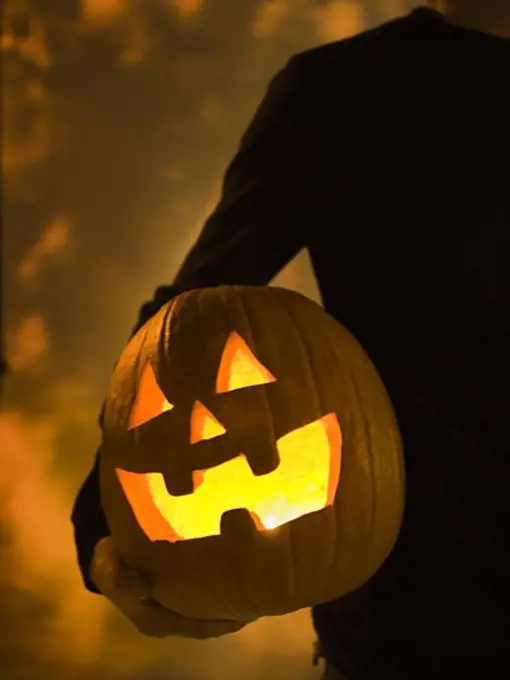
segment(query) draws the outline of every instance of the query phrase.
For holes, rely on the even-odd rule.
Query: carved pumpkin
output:
[[[373,365],[353,337],[315,303],[292,291],[263,287],[222,287],[186,292],[164,307],[131,341],[113,372],[106,404],[100,466],[102,500],[109,526],[127,563],[150,574],[155,584],[154,598],[174,611],[196,618],[249,620],[266,615],[282,614],[336,598],[363,585],[389,555],[398,534],[404,503],[404,474],[400,438],[390,401]]]

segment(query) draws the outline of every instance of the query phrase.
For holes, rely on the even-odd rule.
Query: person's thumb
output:
[[[138,599],[143,599],[149,597],[151,586],[148,578],[126,565],[119,556],[113,538],[109,536],[100,540],[95,548],[92,564],[91,575],[94,582],[103,593],[112,596],[117,592]]]
[[[115,575],[114,580],[116,588],[123,593],[137,599],[141,600],[150,597],[151,585],[149,578],[143,574],[129,567],[122,560],[118,559],[116,565]]]

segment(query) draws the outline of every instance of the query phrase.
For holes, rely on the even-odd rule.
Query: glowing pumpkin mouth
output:
[[[280,460],[278,467],[272,472],[258,477],[254,475],[244,454],[210,469],[193,471],[194,491],[186,496],[173,496],[168,492],[162,473],[138,473],[116,468],[117,477],[139,525],[149,540],[176,542],[221,534],[221,518],[225,513],[235,509],[247,509],[259,531],[273,529],[307,514],[321,510],[332,505],[339,483],[341,463],[341,431],[335,412],[286,434],[276,442]]]

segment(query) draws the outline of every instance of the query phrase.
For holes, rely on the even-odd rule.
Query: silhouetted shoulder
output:
[[[444,26],[445,22],[437,12],[424,8],[419,8],[408,14],[397,18],[347,38],[315,47],[295,55],[292,60],[301,70],[305,74],[314,75],[320,72],[328,72],[329,68],[337,69],[343,65],[355,70],[367,63],[373,64],[386,54],[391,55],[394,49],[398,51],[407,45],[417,45],[422,40],[430,42],[430,36],[435,30]]]

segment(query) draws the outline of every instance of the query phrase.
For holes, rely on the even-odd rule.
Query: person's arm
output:
[[[224,285],[267,285],[308,242],[309,234],[316,225],[319,203],[315,167],[319,152],[314,133],[316,126],[312,119],[314,104],[295,58],[273,80],[251,124],[242,139],[239,150],[226,172],[221,199],[216,208],[205,224],[195,244],[187,256],[172,285],[158,288],[152,300],[142,306],[134,332],[140,328],[165,304],[175,296],[190,289]],[[72,513],[79,564],[87,590],[99,592],[89,575],[89,568],[95,544],[109,532],[100,501],[98,459],[97,454],[94,466],[78,493]]]
[[[95,547],[100,539],[110,535],[109,529],[100,499],[99,466],[99,453],[97,451],[93,466],[81,487],[74,502],[71,518],[74,528],[74,534],[79,568],[86,588],[91,592],[96,593],[100,592],[90,575],[90,568]]]

